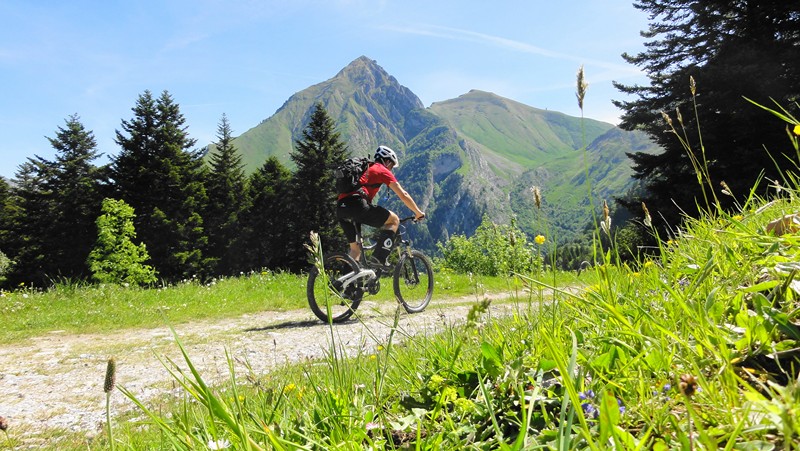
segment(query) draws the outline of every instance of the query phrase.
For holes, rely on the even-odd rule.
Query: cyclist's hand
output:
[[[426,217],[425,213],[420,211],[415,216],[415,222],[418,222],[422,220]]]

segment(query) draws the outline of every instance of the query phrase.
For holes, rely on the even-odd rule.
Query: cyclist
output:
[[[356,232],[353,222],[364,224],[380,229],[376,236],[377,245],[370,260],[374,264],[388,266],[388,257],[391,251],[399,224],[399,218],[397,214],[381,206],[373,205],[372,201],[384,183],[388,186],[414,214],[417,221],[425,218],[425,213],[421,211],[411,196],[400,185],[392,172],[393,168],[398,167],[398,159],[396,154],[391,148],[382,145],[377,148],[374,157],[374,163],[370,164],[369,169],[361,176],[359,189],[353,192],[339,194],[337,201],[337,216],[349,243],[349,253],[357,262],[360,257],[360,248],[356,242]]]

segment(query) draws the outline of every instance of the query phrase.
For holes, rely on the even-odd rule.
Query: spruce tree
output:
[[[247,187],[247,197],[250,201],[244,212],[242,220],[242,234],[245,245],[244,254],[247,268],[252,270],[269,269],[288,269],[287,256],[288,218],[296,212],[291,208],[296,204],[288,202],[290,189],[291,172],[274,156],[270,156],[260,168],[249,176]]]
[[[290,156],[296,167],[291,180],[291,198],[296,210],[289,217],[291,230],[287,238],[288,254],[287,260],[291,270],[298,271],[308,267],[308,259],[304,245],[308,243],[311,230],[319,234],[323,248],[326,252],[344,248],[346,242],[336,219],[335,208],[336,191],[331,168],[346,158],[347,148],[335,128],[335,124],[321,103],[317,103],[302,134],[302,138],[296,141],[295,148]]]
[[[20,167],[7,216],[8,225],[4,227],[8,232],[9,250],[16,264],[9,278],[18,282],[44,286],[58,279],[84,279],[89,275],[85,262],[95,237],[94,221],[100,209],[100,170],[91,162],[99,157],[93,133],[85,129],[76,114],[66,119],[66,127],[59,127],[55,138],[47,138],[56,152],[56,159],[52,161],[36,156]]]
[[[95,221],[100,211],[102,198],[100,192],[101,171],[92,162],[100,157],[93,133],[86,130],[76,114],[67,119],[65,128],[59,127],[55,138],[47,138],[57,152],[51,177],[46,181],[47,189],[51,194],[54,211],[51,217],[51,230],[45,238],[49,264],[53,272],[65,277],[83,279],[89,276],[86,260],[96,237]]]
[[[640,210],[640,201],[645,201],[655,221],[663,217],[670,226],[678,225],[683,212],[693,216],[714,205],[715,194],[724,209],[743,201],[762,173],[765,177],[756,190],[763,195],[770,180],[781,180],[781,171],[776,168],[773,159],[784,169],[789,167],[784,153],[788,148],[783,124],[769,114],[748,102],[745,97],[774,108],[773,99],[796,114],[800,85],[800,74],[793,63],[800,59],[800,3],[777,0],[715,1],[699,2],[692,0],[637,0],[633,6],[651,15],[649,30],[644,33],[646,50],[636,55],[622,55],[628,62],[642,68],[649,77],[649,85],[615,85],[624,93],[631,94],[635,100],[614,102],[624,110],[621,128],[645,130],[664,149],[663,153],[652,155],[637,152],[631,155],[635,177],[643,181],[646,191],[644,197],[625,201],[627,208]],[[705,194],[697,180],[689,152],[670,129],[661,112],[668,115],[672,124],[687,141],[694,156],[707,167],[711,180],[704,180]],[[726,182],[735,198],[720,194],[722,181]]]
[[[134,117],[129,121],[122,120],[122,131],[116,130],[116,141],[122,150],[112,161],[110,173],[118,196],[137,211],[135,226],[138,234],[146,245],[154,266],[162,278],[173,281],[207,273],[202,251],[206,244],[201,213],[206,201],[203,183],[203,166],[201,152],[190,150],[196,141],[189,137],[179,106],[166,91],[156,100],[149,91],[145,91],[138,99],[133,109]]]
[[[243,271],[243,247],[241,231],[240,216],[247,203],[247,199],[245,187],[246,181],[241,157],[233,143],[232,131],[226,115],[223,114],[218,127],[218,140],[210,157],[210,170],[206,179],[206,187],[208,202],[204,222],[208,238],[208,249],[206,257],[214,265],[212,270],[215,274],[230,275]]]
[[[46,162],[40,159],[29,158],[26,162],[20,165],[15,175],[7,204],[4,218],[5,224],[3,248],[7,255],[15,263],[7,275],[6,285],[16,288],[22,286],[45,286],[48,281],[48,265],[44,239],[50,231],[50,218],[54,210],[50,194],[45,187],[48,170]]]

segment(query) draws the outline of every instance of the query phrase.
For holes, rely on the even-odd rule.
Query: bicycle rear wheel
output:
[[[411,250],[410,253],[403,253],[394,271],[393,282],[394,292],[398,300],[408,313],[415,313],[423,311],[429,303],[432,297],[434,282],[432,265],[428,257],[418,250]]]
[[[326,323],[331,322],[335,323],[344,321],[351,317],[360,304],[364,293],[362,280],[358,279],[348,282],[348,278],[359,273],[360,269],[357,263],[348,255],[344,253],[333,253],[324,257],[324,275],[319,270],[315,265],[310,271],[307,284],[307,298],[312,312],[322,321]]]

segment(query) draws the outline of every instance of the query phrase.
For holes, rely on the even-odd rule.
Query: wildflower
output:
[[[590,389],[585,392],[580,392],[579,395],[579,399],[582,400],[593,399],[595,395],[593,391],[593,390]]]
[[[696,393],[698,389],[698,385],[697,381],[695,377],[689,374],[685,374],[680,377],[679,388],[681,393],[690,398]]]
[[[111,392],[115,386],[115,381],[116,365],[115,360],[113,357],[108,360],[106,373],[104,383],[104,392],[107,393]]]
[[[367,422],[365,425],[365,429],[368,431],[370,431],[374,429],[378,429],[382,427],[377,423],[375,422]]]
[[[207,445],[210,450],[219,450],[228,448],[232,445],[231,444],[228,440],[224,439],[219,439],[221,440],[210,440]]]
[[[576,95],[578,102],[579,108],[583,111],[583,104],[586,91],[588,87],[588,83],[585,81],[583,64],[582,64],[577,73],[577,88]]]
[[[296,388],[296,385],[293,383],[288,383],[284,388],[284,393],[286,393],[290,392]]]
[[[546,239],[543,235],[537,235],[534,240],[537,244],[541,245],[545,243]]]
[[[733,216],[733,218],[734,220],[739,222],[743,220],[745,218],[741,215],[737,215]]]
[[[620,414],[624,414],[626,410],[626,408],[622,402],[622,400],[618,398],[617,397],[617,402]]]
[[[646,269],[650,267],[654,264],[652,260],[648,260],[644,262],[643,267]]]
[[[377,358],[375,354],[371,354],[369,357],[370,360],[376,360]]]
[[[793,129],[793,133],[796,135],[800,136],[800,124],[796,124]]]

